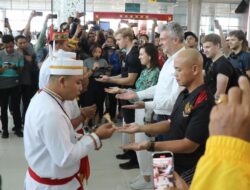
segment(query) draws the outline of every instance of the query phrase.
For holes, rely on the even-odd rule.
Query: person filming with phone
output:
[[[4,35],[2,38],[4,49],[0,53],[0,100],[1,112],[2,130],[3,128],[2,138],[9,138],[8,125],[8,116],[7,112],[9,103],[9,99],[11,101],[12,105],[13,116],[14,124],[15,125],[13,129],[18,137],[23,137],[21,122],[20,103],[20,90],[19,77],[22,71],[24,64],[23,56],[16,50],[14,48],[14,37],[11,35]]]
[[[202,71],[203,65],[203,61],[202,57],[198,51],[194,49],[186,49],[178,54],[174,61],[175,75],[177,81],[180,86],[184,86],[185,88],[178,97],[175,103],[170,119],[153,124],[146,125],[142,127],[134,123],[128,124],[121,128],[117,128],[118,132],[134,133],[139,132],[145,132],[146,134],[154,136],[160,134],[165,134],[167,139],[165,141],[155,142],[146,141],[139,143],[128,144],[121,147],[124,149],[138,150],[159,151],[170,151],[174,153],[175,161],[175,169],[188,184],[190,184],[198,161],[204,152],[206,139],[208,138],[208,132],[209,114],[214,104],[214,99],[213,97],[204,85],[204,81]]]

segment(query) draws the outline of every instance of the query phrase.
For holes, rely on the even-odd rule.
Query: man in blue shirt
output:
[[[15,127],[13,129],[18,137],[24,136],[21,130],[22,126],[21,125],[20,102],[20,96],[19,75],[22,70],[24,64],[23,57],[14,48],[14,39],[12,35],[4,35],[2,38],[4,49],[0,53],[0,97],[1,115],[2,127],[3,131],[2,138],[9,138],[8,127],[8,116],[7,112],[10,99],[13,117]]]

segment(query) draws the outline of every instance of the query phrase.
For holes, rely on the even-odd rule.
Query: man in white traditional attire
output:
[[[77,175],[80,167],[80,159],[86,156],[91,151],[101,149],[101,139],[105,139],[111,137],[115,128],[109,123],[101,126],[93,133],[83,136],[80,138],[76,138],[74,130],[69,117],[64,109],[64,104],[65,100],[74,100],[80,93],[82,89],[83,75],[82,61],[79,61],[63,57],[59,57],[51,59],[50,72],[50,77],[48,85],[36,94],[31,101],[28,110],[27,109],[24,131],[24,136],[25,156],[29,166],[25,180],[25,190],[82,190],[83,188]]]

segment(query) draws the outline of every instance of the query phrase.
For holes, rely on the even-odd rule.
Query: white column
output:
[[[188,30],[192,31],[193,32],[199,36],[200,30],[200,25],[201,9],[201,0],[188,0],[188,5],[187,18],[187,22]]]
[[[249,2],[248,15],[247,28],[247,37],[248,43],[250,43],[250,4]],[[247,45],[250,46],[249,44]]]

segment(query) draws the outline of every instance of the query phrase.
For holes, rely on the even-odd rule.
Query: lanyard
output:
[[[70,117],[68,115],[60,103],[61,102],[57,102],[59,101],[46,89],[42,89],[42,90],[55,100],[60,107],[61,109],[65,114],[70,121],[71,121]]]

